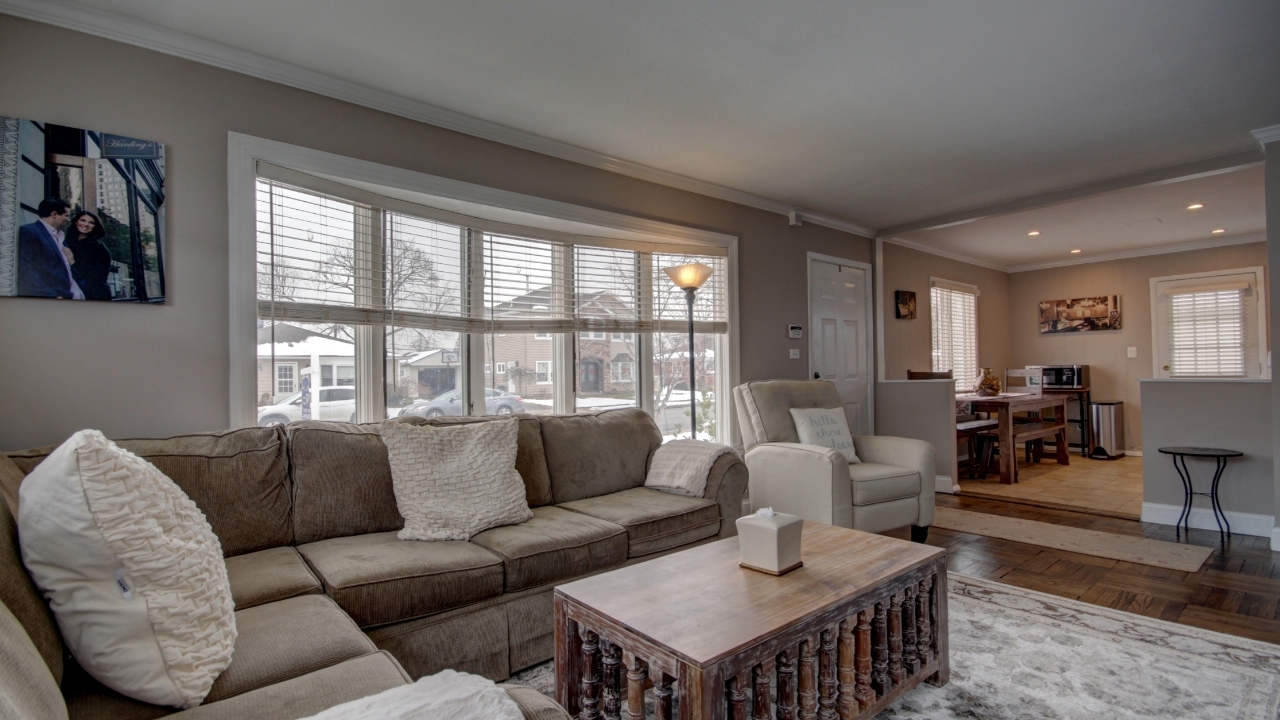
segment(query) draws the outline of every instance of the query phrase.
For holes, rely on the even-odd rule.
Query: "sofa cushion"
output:
[[[738,403],[738,413],[747,450],[751,449],[755,444],[769,442],[801,442],[790,412],[791,408],[842,408],[844,403],[835,385],[826,381],[798,380],[770,380],[745,383],[735,388],[734,393]]]
[[[853,506],[869,505],[902,498],[919,496],[921,489],[921,482],[918,471],[884,464],[862,462],[848,465],[852,486]]]
[[[450,425],[492,421],[511,418],[519,419],[517,444],[516,469],[521,476],[525,486],[527,505],[531,508],[553,504],[551,484],[539,421],[537,417],[525,413],[505,416],[473,416],[426,418],[406,415],[388,422],[402,422],[419,425]]]
[[[364,425],[316,421],[303,421],[289,424],[286,430],[289,443],[289,455],[294,491],[293,525],[296,542],[300,545],[333,538],[399,530],[404,523],[397,509],[387,453],[376,424]]]
[[[516,685],[505,685],[502,686],[520,710],[525,720],[571,720],[571,716],[559,705],[555,701],[532,688]]]
[[[621,525],[627,530],[629,543],[629,557],[637,557],[684,545],[717,534],[721,523],[719,507],[713,499],[693,498],[640,487],[605,495],[561,504],[560,507]]]
[[[293,542],[289,478],[284,433],[277,426],[183,435],[162,439],[132,439],[116,441],[118,445],[150,462],[171,479],[196,503],[219,538],[225,556],[233,556],[262,549],[288,545]],[[27,474],[55,448],[51,447],[8,453],[15,463]]]
[[[523,523],[490,529],[473,537],[470,541],[492,551],[503,558],[505,592],[512,592],[577,576],[625,562],[628,555],[627,531],[621,526],[592,517],[555,507],[533,508],[533,518]]]
[[[0,600],[15,616],[40,653],[56,682],[62,682],[65,647],[53,616],[44,598],[28,573],[21,559],[16,519],[16,483],[12,489],[13,500],[9,500],[10,488],[6,480],[5,498],[0,504]],[[0,480],[5,478],[5,463],[11,470],[7,480],[13,480],[13,474],[19,472],[5,456],[0,455]]]
[[[503,586],[502,558],[484,548],[465,541],[444,541],[428,542],[399,540],[394,531],[328,539],[299,546],[299,551],[318,575],[327,593],[363,628],[417,617],[501,595]]]
[[[332,600],[321,595],[305,595],[235,612],[239,631],[231,664],[216,680],[204,702],[210,703],[303,675],[377,650],[373,643]]]
[[[227,572],[236,611],[301,595],[323,593],[323,587],[294,547],[279,547],[225,559]]]
[[[651,455],[662,442],[661,433],[649,414],[637,408],[627,408],[594,414],[543,416],[540,420],[554,503],[560,504],[638,487],[644,484]]]
[[[384,691],[411,681],[394,658],[387,652],[377,652],[342,662],[314,672],[261,688],[224,700],[185,711],[176,716],[182,720],[291,720],[308,717],[339,704]]]
[[[67,709],[58,685],[38,650],[26,633],[17,618],[4,606],[0,604],[0,716],[30,720],[66,720]]]

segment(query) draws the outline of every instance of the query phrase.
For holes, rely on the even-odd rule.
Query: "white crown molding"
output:
[[[985,260],[955,252],[932,247],[926,244],[897,238],[876,238],[890,244],[898,245],[930,254],[973,265],[1008,273],[1010,268]]]
[[[1172,245],[1165,245],[1049,262],[1027,264],[1010,267],[1006,272],[1015,273],[1141,257],[1260,242],[1266,242],[1266,235],[1262,233],[1255,233],[1238,236],[1210,239]]]
[[[1280,142],[1280,124],[1253,130],[1252,134],[1264,149],[1268,143]]]
[[[376,89],[216,42],[96,9],[48,0],[0,0],[0,12],[145,48],[322,95],[454,131],[673,188],[783,215],[799,210],[805,221],[870,238],[874,231],[847,220],[799,208],[795,205],[744,191],[684,176]]]

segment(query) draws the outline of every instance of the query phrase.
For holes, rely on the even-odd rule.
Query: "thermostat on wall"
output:
[[[803,339],[803,330],[801,325],[791,324],[788,329],[788,337],[791,339]]]

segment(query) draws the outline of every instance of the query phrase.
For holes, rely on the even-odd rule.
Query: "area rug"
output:
[[[1007,540],[1088,555],[1187,572],[1197,572],[1212,552],[1211,548],[1078,528],[1022,519],[942,507],[937,507],[933,527]]]
[[[949,591],[951,682],[942,688],[921,684],[876,717],[882,720],[1106,720],[1114,719],[1220,720],[1276,720],[1280,699],[1280,646],[1180,625],[980,579],[951,574]],[[554,669],[549,662],[518,673],[512,680],[554,697]]]

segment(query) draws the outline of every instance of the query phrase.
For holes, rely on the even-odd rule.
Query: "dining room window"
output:
[[[1157,278],[1152,279],[1153,307],[1155,311],[1153,326],[1155,376],[1171,378],[1256,378],[1270,375],[1260,339],[1265,337],[1265,310],[1259,301],[1262,278],[1261,268],[1246,268],[1221,272]]]
[[[976,382],[978,375],[977,324],[976,304],[979,293],[977,286],[931,277],[930,306],[932,338],[932,371],[952,371],[958,391],[971,389]]]

